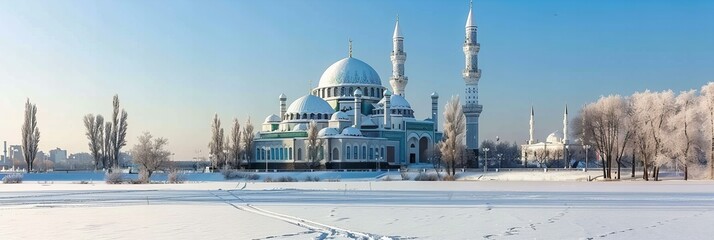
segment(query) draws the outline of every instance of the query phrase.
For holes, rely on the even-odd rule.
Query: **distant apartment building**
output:
[[[59,148],[55,148],[57,149],[50,150],[49,153],[50,153],[49,160],[56,163],[59,162],[67,160],[67,151]]]

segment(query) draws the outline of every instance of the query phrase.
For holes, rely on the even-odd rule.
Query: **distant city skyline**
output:
[[[439,92],[441,111],[451,95],[463,95],[463,33],[469,1],[369,1],[151,1],[0,1],[0,109],[0,141],[6,140],[9,145],[19,145],[24,103],[28,97],[38,108],[38,123],[41,133],[40,150],[47,152],[58,147],[71,153],[88,152],[82,117],[87,114],[110,116],[112,95],[117,94],[129,115],[128,145],[121,150],[128,151],[136,142],[136,137],[147,131],[158,137],[166,137],[177,161],[207,155],[211,120],[214,113],[220,114],[226,132],[235,116],[243,126],[248,116],[257,128],[269,114],[279,113],[278,95],[285,93],[290,103],[316,86],[322,72],[332,63],[348,55],[348,39],[352,39],[354,56],[371,65],[378,73],[384,86],[389,87],[391,39],[397,13],[408,59],[404,68],[409,81],[406,91],[418,119],[430,118],[430,92]],[[538,1],[474,1],[474,14],[480,44],[479,65],[483,72],[479,84],[479,101],[484,107],[480,122],[480,140],[516,141],[521,144],[528,140],[530,108],[535,108],[535,137],[544,140],[549,133],[562,129],[563,107],[568,104],[572,119],[582,105],[608,94],[628,95],[636,91],[672,89],[677,92],[697,88],[714,79],[711,69],[714,59],[714,2],[702,0],[684,1],[615,1],[579,2],[560,0]]]

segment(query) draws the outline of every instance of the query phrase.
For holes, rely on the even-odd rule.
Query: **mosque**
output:
[[[266,117],[254,141],[252,161],[248,162],[249,168],[294,169],[307,168],[309,163],[319,162],[320,168],[335,169],[349,169],[396,168],[413,163],[428,163],[432,161],[430,153],[441,139],[443,134],[439,131],[438,93],[433,92],[430,97],[431,101],[431,117],[423,120],[416,119],[411,105],[407,99],[405,90],[409,80],[405,73],[405,62],[408,56],[404,50],[404,38],[401,33],[397,18],[393,36],[393,49],[390,56],[392,64],[392,73],[389,79],[391,90],[384,86],[378,73],[368,64],[352,56],[351,42],[348,56],[332,64],[322,74],[317,87],[313,89],[310,94],[297,98],[288,107],[287,96],[281,94],[278,99],[281,112]],[[472,10],[470,7],[466,24],[466,36],[463,47],[466,60],[466,66],[463,75],[465,86],[464,112],[467,118],[467,148],[477,151],[478,145],[478,120],[482,107],[478,103],[478,82],[481,73],[477,65],[477,56],[480,46],[476,40],[476,26],[472,17]],[[312,146],[308,140],[309,125],[314,122],[318,130],[317,141],[311,141],[317,146]],[[316,159],[310,159],[309,149],[316,149]]]

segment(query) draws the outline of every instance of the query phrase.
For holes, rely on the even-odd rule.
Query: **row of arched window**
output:
[[[293,156],[292,147],[270,147],[268,148],[257,148],[255,152],[256,152],[256,160],[293,160]],[[301,160],[302,158],[301,154],[302,150],[299,147],[297,150],[297,160]]]
[[[293,160],[293,147],[271,147],[269,148],[257,148],[256,153],[256,160]],[[301,148],[298,148],[296,154],[296,160],[301,161],[304,157]],[[320,160],[324,157],[324,150],[321,148],[319,148],[317,154],[317,159]],[[307,157],[304,158],[307,159]]]
[[[343,159],[350,160],[375,160],[380,157],[384,159],[385,147],[371,146],[361,145],[363,146],[353,145],[349,146],[345,146],[343,151],[345,154]],[[255,152],[255,156],[256,160],[293,160],[293,147],[276,147],[262,148],[258,147]],[[296,160],[300,161],[301,160],[306,159],[301,148],[298,148],[295,154]],[[332,151],[332,160],[339,160],[340,155],[340,151],[336,146]],[[317,155],[317,160],[322,160],[324,157],[324,149],[319,147]]]
[[[390,112],[391,114],[402,115],[406,117],[414,117],[414,111],[410,109],[390,109]],[[384,114],[384,109],[374,109],[373,112],[373,114]]]
[[[330,87],[324,88],[314,90],[312,94],[323,98],[345,96],[353,96],[353,94],[356,89],[360,89],[363,93],[363,97],[367,97],[382,98],[382,88],[376,87]]]
[[[305,113],[299,114],[301,113],[287,113],[281,118],[284,120],[296,120],[305,119],[316,120],[320,120],[324,119],[327,120],[330,118],[330,114],[324,113],[311,113],[309,114]]]
[[[374,160],[380,157],[384,159],[384,147],[378,147],[372,146],[368,147],[364,145],[360,146],[355,145],[351,146],[345,146],[343,151],[345,154],[343,159],[348,160],[354,159],[355,160]],[[333,150],[333,160],[337,160],[335,156],[339,156],[339,152],[336,147]]]

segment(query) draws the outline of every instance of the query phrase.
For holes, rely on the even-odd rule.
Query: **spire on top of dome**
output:
[[[349,58],[352,58],[352,41],[353,40],[349,39],[349,50],[348,54]]]
[[[397,38],[402,37],[402,36],[399,26],[399,15],[397,15],[395,28],[394,31],[393,38]]]
[[[470,1],[469,12],[465,27],[474,27],[477,25],[474,22],[472,15],[472,9],[473,3],[474,2]]]

